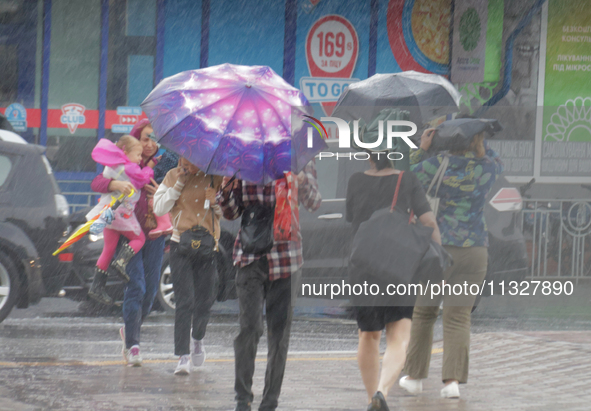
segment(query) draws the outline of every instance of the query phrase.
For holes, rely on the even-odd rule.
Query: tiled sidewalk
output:
[[[425,391],[417,397],[409,396],[397,386],[392,389],[389,398],[390,410],[424,411],[471,410],[477,411],[508,410],[551,411],[590,410],[591,403],[591,332],[545,332],[511,333],[503,332],[472,335],[470,375],[469,384],[461,386],[461,400],[439,399],[441,364],[441,343],[435,344],[436,353],[432,357],[431,374],[424,384]],[[185,378],[173,376],[174,360],[147,361],[143,367],[132,369],[113,363],[67,366],[45,366],[3,365],[0,369],[0,399],[0,410],[51,409],[85,409],[108,410],[132,409],[167,410],[233,410],[233,358],[211,358],[205,367]],[[365,410],[365,395],[354,354],[324,355],[312,353],[290,356],[284,381],[279,410]],[[265,362],[263,358],[257,363],[254,385],[256,406],[260,400],[263,384]]]

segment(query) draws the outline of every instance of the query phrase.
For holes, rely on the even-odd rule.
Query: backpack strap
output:
[[[431,191],[435,184],[436,184],[435,194],[432,196],[436,197],[440,186],[442,182],[449,163],[449,156],[444,154],[442,161],[429,186],[426,192],[427,195],[431,195]]]
[[[401,182],[404,172],[405,171],[401,171],[398,176],[398,180],[397,182],[395,191],[391,207],[390,211],[392,212],[396,206]]]

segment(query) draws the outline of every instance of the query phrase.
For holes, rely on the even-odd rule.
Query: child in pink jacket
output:
[[[126,272],[126,268],[129,261],[143,246],[145,242],[145,236],[135,215],[134,210],[136,204],[140,197],[141,189],[149,183],[154,174],[153,169],[154,165],[151,161],[143,170],[139,165],[142,158],[142,144],[135,138],[128,135],[123,135],[116,144],[106,139],[101,139],[93,150],[92,157],[96,162],[105,166],[103,176],[110,179],[131,182],[136,190],[129,196],[124,198],[121,204],[113,211],[114,219],[103,229],[104,245],[103,250],[97,262],[95,276],[88,294],[90,298],[107,305],[113,304],[112,298],[106,293],[105,288],[108,275],[107,271],[109,264],[115,269],[115,273],[127,282],[129,278]],[[118,198],[120,192],[103,194],[99,202],[86,216],[87,220],[91,220],[104,210],[110,203],[113,197]],[[121,234],[130,241],[122,247],[117,257],[113,259]]]

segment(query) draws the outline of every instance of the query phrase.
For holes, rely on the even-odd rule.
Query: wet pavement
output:
[[[0,326],[0,411],[57,409],[72,410],[232,410],[234,369],[232,342],[238,330],[236,304],[232,302],[216,306],[206,337],[207,360],[205,365],[186,378],[172,375],[177,361],[173,355],[173,318],[170,314],[154,312],[149,316],[142,330],[142,351],[144,366],[140,368],[126,368],[121,357],[121,343],[117,336],[122,319],[117,316],[89,316],[78,311],[76,304],[68,300],[44,299],[39,305],[25,310],[15,310]],[[588,306],[588,294],[583,293],[578,300],[551,299],[521,300],[496,297],[483,300],[474,315],[469,384],[461,387],[462,398],[458,400],[439,399],[442,352],[441,341],[434,344],[430,376],[424,383],[425,392],[414,398],[396,386],[392,389],[388,399],[391,410],[425,411],[454,410],[478,411],[497,410],[590,410],[591,393],[591,311]],[[365,410],[365,394],[355,358],[357,343],[355,322],[344,317],[344,309],[336,308],[324,310],[299,308],[292,329],[290,351],[279,410]],[[265,366],[266,340],[262,337],[254,382],[255,410],[262,392]],[[441,329],[438,324],[434,339],[441,340]]]

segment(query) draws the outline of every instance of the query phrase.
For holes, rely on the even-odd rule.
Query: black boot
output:
[[[112,305],[113,301],[111,297],[106,293],[105,288],[108,276],[107,272],[97,267],[96,266],[96,270],[92,285],[88,293],[89,297],[98,302],[105,305]]]
[[[119,253],[116,257],[112,262],[111,265],[115,270],[114,270],[117,275],[127,283],[130,279],[126,272],[126,268],[131,258],[135,255],[135,251],[127,244],[122,246],[122,247]]]
[[[251,411],[251,403],[249,402],[238,402],[234,411]]]
[[[383,395],[380,391],[378,391],[373,395],[372,400],[367,409],[367,411],[389,411],[389,409],[386,403],[386,401]]]

